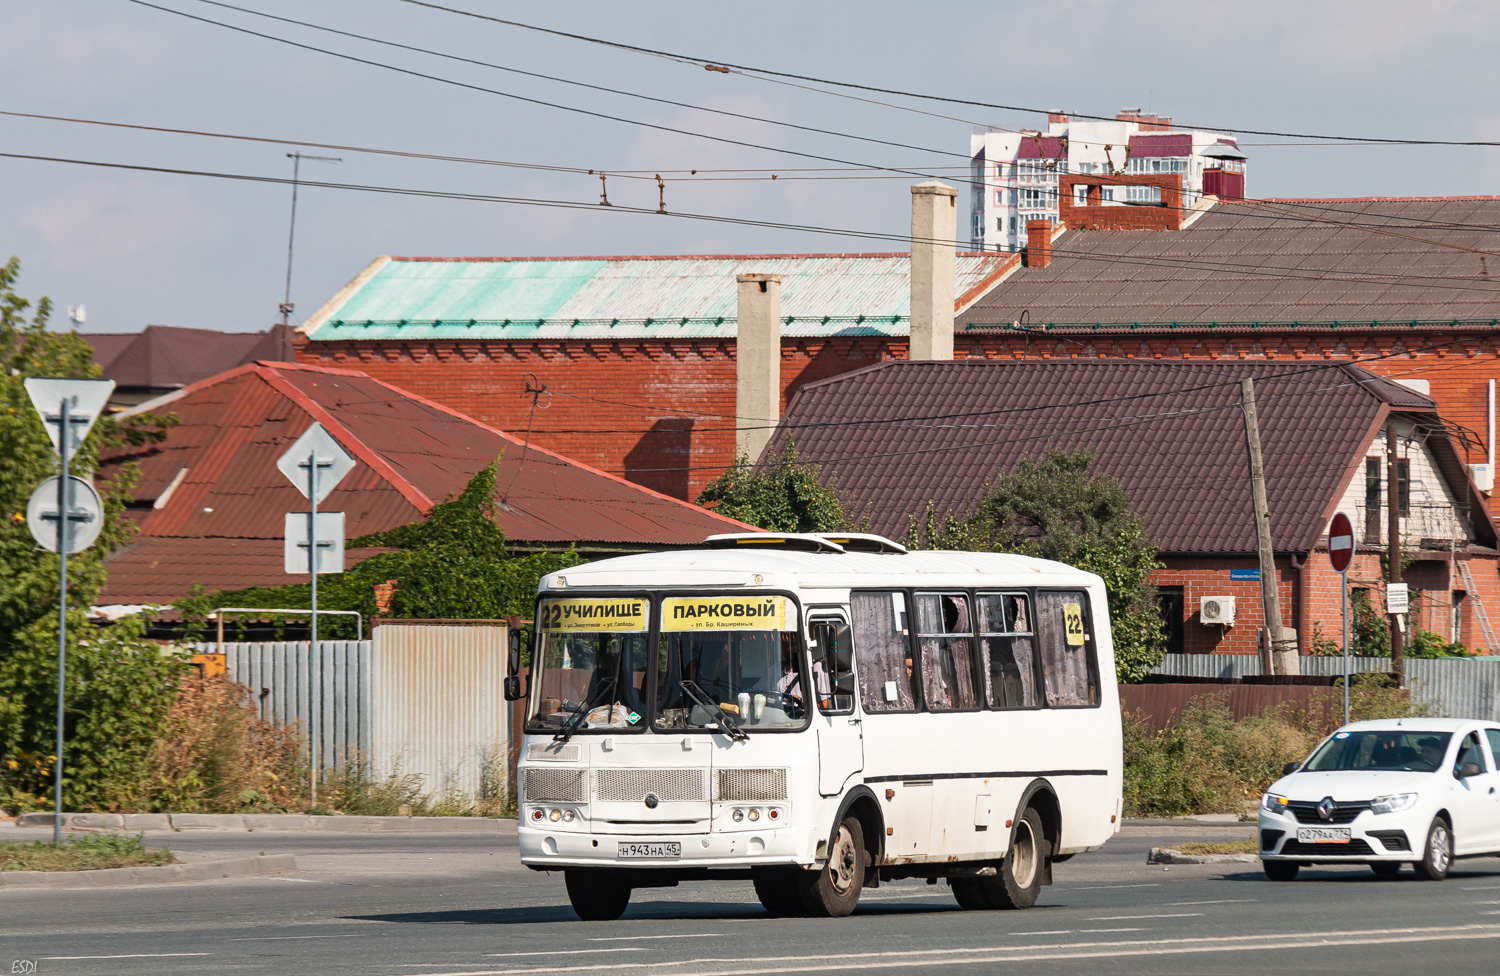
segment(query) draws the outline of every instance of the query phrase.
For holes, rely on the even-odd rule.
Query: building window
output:
[[[1004,206],[1006,203],[1006,191],[1002,190],[996,190],[994,196],[994,203],[998,206]]]
[[[1183,586],[1157,586],[1157,601],[1158,609],[1163,621],[1167,653],[1185,653],[1185,591]]]
[[[1462,642],[1463,628],[1464,604],[1466,593],[1458,591],[1451,592],[1452,601],[1451,642],[1457,643]]]
[[[1410,515],[1410,487],[1409,460],[1399,459],[1396,462],[1396,489],[1398,513],[1403,516]]]
[[[1381,458],[1369,456],[1366,460],[1365,471],[1365,520],[1364,543],[1369,544],[1379,544],[1381,540],[1381,527],[1380,520],[1382,501],[1381,476]]]
[[[1017,219],[1014,215],[1009,218],[1009,233],[1013,235],[1017,233]]]

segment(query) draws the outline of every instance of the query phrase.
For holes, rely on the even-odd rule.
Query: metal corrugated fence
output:
[[[1406,660],[1407,683],[1414,701],[1424,705],[1436,716],[1500,721],[1500,660],[1442,659],[1415,658]],[[1262,674],[1258,656],[1215,654],[1198,655],[1170,654],[1154,673],[1199,677],[1234,678]],[[1343,657],[1304,657],[1300,659],[1301,674],[1343,675]],[[1391,659],[1353,656],[1349,660],[1351,673],[1390,670]]]
[[[422,775],[424,791],[439,797],[492,797],[509,788],[508,704],[503,695],[508,630],[503,625],[383,623],[374,630],[373,743],[379,771]]]
[[[222,645],[229,678],[250,688],[261,718],[286,725],[298,725],[305,736],[310,734],[312,709],[311,690],[315,680],[322,686],[317,702],[320,715],[319,762],[326,769],[343,763],[357,753],[367,752],[372,747],[371,716],[372,640],[360,641],[319,641],[319,656],[311,657],[309,642],[227,642]],[[218,652],[221,646],[216,643],[198,643],[198,652]]]

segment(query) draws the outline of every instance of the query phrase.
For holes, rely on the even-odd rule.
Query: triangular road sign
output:
[[[55,452],[60,451],[60,407],[66,399],[70,420],[70,455],[74,454],[105,407],[116,385],[114,380],[36,378],[25,379],[24,385],[33,404],[41,416]]]

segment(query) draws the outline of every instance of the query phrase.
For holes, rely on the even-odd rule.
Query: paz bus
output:
[[[585,920],[618,919],[636,888],[674,886],[684,880],[749,880],[763,906],[774,915],[843,916],[852,912],[863,890],[900,878],[945,879],[960,906],[973,909],[1029,908],[1058,862],[1101,846],[1119,829],[1122,801],[1121,725],[1105,590],[1100,578],[1059,563],[1008,554],[908,550],[872,534],[751,534],[711,536],[701,547],[606,559],[547,575],[538,587],[529,688],[521,689],[518,644],[513,646],[507,698],[525,701],[524,739],[518,766],[521,861],[534,870],[563,872],[570,903]]]

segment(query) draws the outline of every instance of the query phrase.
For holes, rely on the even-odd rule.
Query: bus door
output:
[[[819,793],[824,796],[838,795],[850,778],[864,768],[862,721],[855,711],[855,684],[851,634],[848,620],[843,610],[818,610],[809,612],[809,647],[812,663],[809,679],[809,695],[818,704],[814,722],[818,743],[819,769]]]

